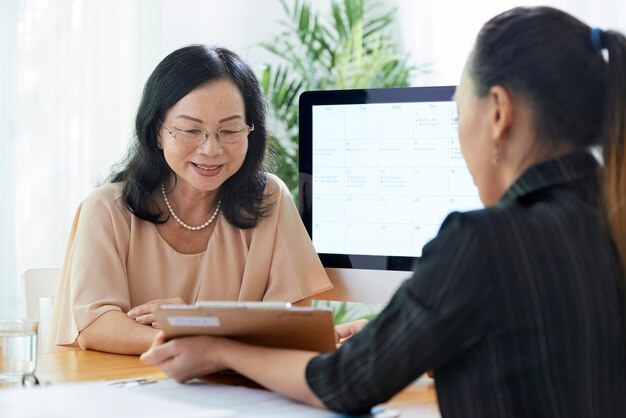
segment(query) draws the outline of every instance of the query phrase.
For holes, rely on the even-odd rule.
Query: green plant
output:
[[[262,89],[268,100],[273,122],[270,144],[275,157],[269,162],[274,172],[285,181],[295,197],[297,193],[298,177],[298,100],[301,91],[310,90],[396,87],[407,86],[413,73],[424,68],[409,65],[407,56],[398,51],[386,30],[394,21],[395,9],[385,9],[382,4],[371,0],[332,0],[330,16],[322,16],[313,10],[307,1],[296,0],[292,2],[280,0],[287,18],[279,22],[280,32],[269,42],[265,42],[260,45],[279,59],[279,64],[267,65],[263,70],[261,77]]]
[[[371,320],[375,318],[385,305],[379,304],[369,304],[354,302],[346,302],[326,301],[314,300],[314,306],[320,308],[325,308],[330,309],[333,313],[333,319],[335,324],[339,324],[352,321],[359,319],[364,319]]]
[[[386,30],[394,21],[395,10],[386,8],[374,0],[332,0],[329,16],[322,16],[313,10],[307,1],[298,0],[292,1],[280,0],[287,19],[279,22],[280,31],[271,41],[260,44],[278,59],[279,64],[265,66],[260,77],[262,89],[268,101],[273,123],[270,129],[270,142],[273,155],[270,166],[275,173],[286,182],[297,201],[298,173],[298,103],[300,92],[310,90],[407,87],[412,75],[418,71],[425,71],[427,67],[410,65],[405,54],[400,53]],[[372,319],[383,306],[354,303],[315,301],[315,306],[331,308],[336,324],[360,318]]]

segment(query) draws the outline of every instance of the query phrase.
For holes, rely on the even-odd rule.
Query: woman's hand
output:
[[[182,383],[192,378],[216,372],[226,368],[219,359],[218,353],[218,349],[221,339],[207,336],[198,336],[178,338],[167,341],[161,331],[155,338],[150,349],[141,355],[140,360],[145,363],[157,365],[170,377],[176,380],[177,382]]]
[[[337,325],[335,328],[335,335],[336,343],[339,344],[354,335],[361,331],[367,324],[369,320],[363,319],[353,321]]]
[[[135,307],[128,311],[127,315],[138,323],[146,325],[150,325],[155,328],[159,328],[152,313],[161,305],[170,304],[186,304],[181,297],[174,297],[172,298],[168,298],[156,299]]]

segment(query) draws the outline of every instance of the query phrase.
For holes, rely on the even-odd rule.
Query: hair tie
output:
[[[602,41],[603,30],[599,28],[593,28],[590,33],[590,37],[591,45],[595,52],[596,51],[600,51],[605,48]]]

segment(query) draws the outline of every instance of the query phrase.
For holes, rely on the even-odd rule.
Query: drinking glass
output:
[[[0,318],[0,382],[15,382],[20,381],[24,383],[28,381],[36,381],[34,374],[36,366],[37,354],[37,338],[38,322],[35,320],[16,318]]]

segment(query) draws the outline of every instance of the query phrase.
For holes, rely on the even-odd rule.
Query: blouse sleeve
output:
[[[275,183],[270,186],[270,196],[276,203],[269,224],[272,228],[273,242],[272,242],[268,280],[263,300],[277,300],[295,302],[312,296],[332,288],[332,285],[323,267],[300,217],[287,186],[275,176],[269,176],[269,182]],[[269,240],[264,245],[268,245]]]
[[[79,333],[101,315],[111,310],[124,311],[130,310],[130,301],[127,277],[125,266],[129,243],[129,221],[117,205],[115,193],[118,189],[113,185],[108,185],[96,190],[80,205],[75,216],[68,244],[52,317],[52,324],[49,342],[53,345],[75,345]]]

